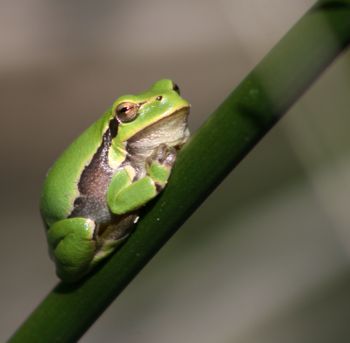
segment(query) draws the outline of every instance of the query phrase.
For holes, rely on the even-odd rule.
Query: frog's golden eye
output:
[[[117,117],[117,118],[120,122],[125,123],[133,121],[137,117],[139,105],[137,104],[129,102],[123,102],[116,107],[115,113]]]
[[[173,83],[173,90],[179,94],[180,96],[180,91],[179,86],[175,83]]]

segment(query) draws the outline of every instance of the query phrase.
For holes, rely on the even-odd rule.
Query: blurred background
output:
[[[335,62],[281,121],[218,188],[82,338],[80,342],[224,342],[252,343],[277,342],[348,342],[350,333],[348,321],[350,313],[350,218],[349,203],[350,189],[349,128],[350,54],[346,53]],[[1,266],[0,301],[1,306],[0,341],[5,341],[58,281],[48,256],[44,230],[38,213],[38,201],[42,182],[48,168],[60,153],[81,131],[98,118],[118,95],[142,91],[159,78],[172,78],[179,84],[183,95],[192,102],[191,129],[195,131],[228,94],[315,1],[309,0],[267,0],[169,1],[151,0],[146,2],[134,1],[2,0],[0,14],[1,174],[0,211],[2,219],[0,261]]]

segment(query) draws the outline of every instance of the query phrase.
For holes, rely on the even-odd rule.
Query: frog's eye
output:
[[[180,91],[179,86],[175,83],[173,83],[173,90],[179,94],[180,96]]]
[[[129,102],[125,102],[120,104],[116,107],[115,113],[117,117],[117,119],[123,123],[125,123],[133,121],[137,117],[139,105],[137,104]]]

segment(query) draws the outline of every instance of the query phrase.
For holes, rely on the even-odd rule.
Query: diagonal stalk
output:
[[[161,196],[149,207],[134,233],[122,247],[91,276],[79,284],[74,286],[59,284],[41,303],[12,337],[9,342],[76,342],[98,317],[181,225],[223,179],[272,127],[320,74],[346,47],[350,41],[350,0],[337,1],[327,0],[318,2],[299,21],[216,110],[180,154],[168,186]]]

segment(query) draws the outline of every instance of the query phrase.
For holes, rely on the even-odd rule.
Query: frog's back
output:
[[[56,161],[49,171],[46,177],[42,193],[40,206],[42,216],[46,225],[49,226],[57,221],[68,217],[73,208],[74,201],[79,195],[79,191],[78,186],[81,174],[84,169],[90,162],[94,154],[98,149],[101,144],[103,135],[108,127],[110,112],[107,112],[105,115],[92,125],[77,138],[62,154]]]

